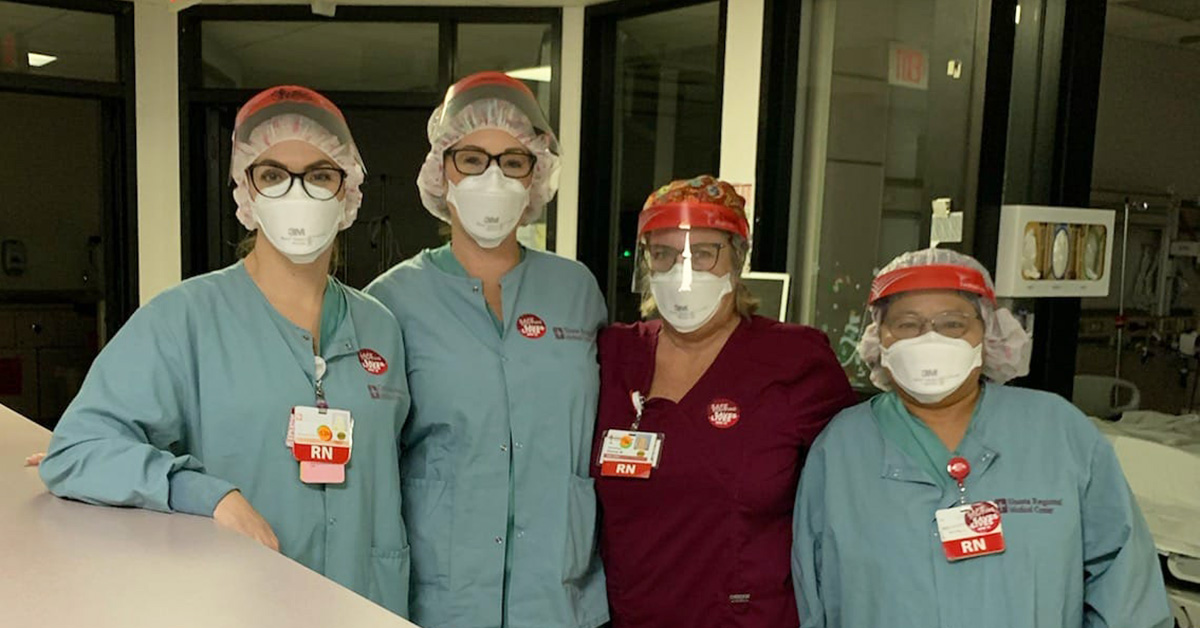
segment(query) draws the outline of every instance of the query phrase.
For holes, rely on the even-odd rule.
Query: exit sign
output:
[[[920,49],[892,42],[889,46],[889,84],[897,86],[923,90],[928,90],[929,63],[927,53]]]

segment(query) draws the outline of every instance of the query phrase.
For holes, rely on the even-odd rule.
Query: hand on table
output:
[[[265,520],[250,504],[238,490],[229,493],[223,498],[218,503],[213,513],[213,519],[221,526],[255,540],[275,551],[279,551],[279,543],[271,527]]]
[[[29,467],[35,467],[39,466],[41,461],[46,457],[46,453],[43,452],[33,454],[26,458],[24,466]]]

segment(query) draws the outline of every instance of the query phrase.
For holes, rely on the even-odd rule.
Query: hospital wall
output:
[[[177,12],[180,7],[163,0],[137,0],[135,15],[139,288],[141,303],[181,281],[180,181]],[[759,98],[762,50],[763,0],[729,0],[725,47],[720,177],[753,184],[756,166]],[[561,86],[559,129],[564,149],[556,223],[557,253],[575,258],[578,228],[579,180],[588,174],[579,172],[580,127],[582,110],[584,6],[563,7]],[[423,6],[454,5],[453,1],[436,0],[419,3],[368,1],[353,4]],[[560,6],[537,0],[523,3],[527,6]]]
[[[1200,64],[1200,49],[1190,49],[1112,36],[1105,37],[1094,161],[1093,187],[1102,188],[1165,191],[1172,188],[1183,197],[1200,197],[1200,146],[1195,131],[1200,128],[1200,72],[1194,71]],[[1147,115],[1147,112],[1161,112],[1157,115]]]

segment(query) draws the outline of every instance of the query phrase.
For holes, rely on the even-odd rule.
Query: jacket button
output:
[[[503,538],[499,536],[498,536],[496,537],[495,538],[495,543],[498,544],[503,544]]]
[[[503,452],[507,452],[508,451],[508,447],[506,444],[502,444],[499,449]]]

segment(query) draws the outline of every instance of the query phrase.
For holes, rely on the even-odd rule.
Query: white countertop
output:
[[[51,433],[0,404],[0,625],[11,626],[157,628],[379,627],[416,628],[412,624],[301,565],[246,538],[218,527],[211,519],[187,515],[91,506],[56,498],[47,492],[35,469],[22,467],[27,454],[46,450]]]

